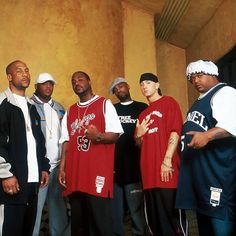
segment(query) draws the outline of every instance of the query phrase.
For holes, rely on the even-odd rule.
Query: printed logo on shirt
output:
[[[188,112],[186,119],[187,120],[183,123],[187,123],[185,122],[190,121],[200,126],[203,130],[207,131],[208,130],[208,126],[205,123],[205,116],[198,111],[193,111],[189,113]]]
[[[87,126],[89,125],[90,121],[94,119],[96,117],[94,113],[90,113],[92,114],[88,114],[84,116],[82,117],[84,118],[80,119],[76,118],[74,122],[71,123],[71,136],[73,136],[78,129],[78,133],[79,132]]]
[[[221,194],[223,190],[219,188],[211,187],[210,188],[211,193],[210,198],[210,204],[214,207],[219,206],[220,202]]]
[[[158,131],[158,127],[154,127],[154,128],[148,130],[148,132],[149,134],[154,133]]]
[[[145,119],[147,119],[145,120],[149,119],[151,120],[150,121],[150,123],[151,125],[154,121],[154,119],[151,119],[150,118],[151,118],[151,116],[157,116],[158,118],[162,118],[163,116],[161,112],[156,110],[155,110],[153,111],[149,114],[147,115]],[[153,133],[158,132],[158,127],[152,127],[154,128],[150,128],[148,131],[148,134],[152,134]]]
[[[154,111],[156,110],[153,111],[144,118],[146,119],[150,119],[151,116],[154,115],[152,116],[157,116],[158,118],[162,118],[163,116],[161,112],[159,111]],[[154,122],[154,120],[151,120],[151,122]]]
[[[153,111],[150,115],[154,115],[160,118],[162,118],[162,116],[163,116],[161,112],[157,111]]]
[[[77,147],[78,151],[82,151],[86,152],[88,151],[90,146],[91,140],[89,139],[85,136],[80,136],[80,134],[77,138]]]
[[[104,188],[105,181],[105,177],[101,176],[96,176],[95,184],[96,186],[96,191],[97,193],[101,193],[102,191],[103,186]]]
[[[78,131],[80,126],[79,123],[79,119],[78,118],[73,122],[71,124],[71,135],[73,136],[75,133],[77,129]]]
[[[119,116],[120,123],[136,123],[136,120],[138,119],[132,119],[131,116]]]

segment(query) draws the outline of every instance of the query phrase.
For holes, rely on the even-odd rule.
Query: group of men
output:
[[[39,235],[42,210],[46,200],[48,205],[50,230],[52,235],[99,236],[125,235],[124,224],[125,214],[130,213],[133,235],[159,235],[163,236],[188,235],[188,225],[184,209],[192,209],[196,211],[200,236],[211,235],[235,235],[236,203],[236,138],[236,103],[236,90],[218,81],[218,68],[213,62],[200,60],[189,64],[186,71],[187,78],[201,95],[190,109],[183,124],[180,107],[172,97],[160,94],[160,85],[158,77],[151,73],[145,73],[140,76],[139,83],[142,94],[147,98],[148,104],[132,100],[128,83],[124,78],[118,77],[112,83],[108,91],[119,99],[118,103],[113,105],[110,100],[93,93],[90,76],[82,71],[76,71],[71,78],[72,87],[79,100],[64,112],[64,108],[51,98],[56,81],[49,73],[41,73],[35,83],[35,92],[29,100],[24,94],[30,83],[29,69],[24,62],[18,60],[9,64],[6,69],[9,88],[0,95],[0,234],[4,236]],[[70,205],[70,220],[68,216],[64,196],[68,197]]]

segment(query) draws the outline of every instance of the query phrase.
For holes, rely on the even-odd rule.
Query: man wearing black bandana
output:
[[[149,103],[149,107],[144,110],[140,115],[137,122],[136,131],[136,142],[141,145],[141,168],[142,180],[144,191],[146,209],[147,221],[151,234],[151,235],[166,236],[186,235],[185,226],[185,220],[179,218],[181,215],[184,219],[184,213],[174,208],[180,161],[178,149],[178,143],[182,126],[182,117],[179,105],[172,97],[160,95],[158,91],[160,85],[157,76],[151,73],[143,73],[139,79],[141,91],[147,99]]]

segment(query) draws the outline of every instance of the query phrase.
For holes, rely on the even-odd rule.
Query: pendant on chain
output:
[[[30,132],[30,128],[27,124],[26,128],[27,132]]]

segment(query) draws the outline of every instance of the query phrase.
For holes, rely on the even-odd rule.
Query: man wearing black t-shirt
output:
[[[110,89],[110,93],[115,95],[121,102],[114,104],[124,131],[116,143],[115,150],[115,154],[114,179],[115,183],[114,188],[114,198],[112,202],[113,232],[114,235],[124,236],[124,226],[123,222],[125,205],[127,202],[127,206],[132,222],[132,231],[133,235],[143,235],[146,227],[143,204],[144,201],[142,189],[140,169],[140,152],[139,147],[136,146],[134,138],[134,133],[136,125],[136,121],[139,115],[148,105],[144,103],[131,100],[130,91],[129,93],[130,88],[125,79],[121,77],[117,77],[112,83]]]

